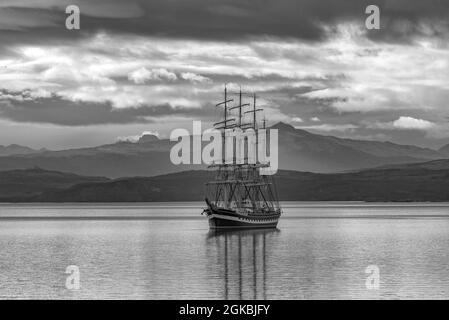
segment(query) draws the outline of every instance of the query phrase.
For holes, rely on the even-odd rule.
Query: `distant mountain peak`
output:
[[[152,142],[159,141],[159,139],[156,135],[150,134],[146,134],[142,136],[141,136],[137,142],[138,143],[147,143]]]
[[[4,146],[0,145],[0,156],[18,155],[23,154],[29,154],[38,152],[38,151],[28,147],[19,145],[17,144],[11,144],[7,146]]]
[[[34,150],[28,147],[16,144],[10,144],[6,146],[2,146],[0,147],[7,148],[21,148],[25,149]]]
[[[276,129],[283,131],[296,131],[296,130],[292,125],[282,122],[278,122],[278,123],[272,126],[271,128]]]

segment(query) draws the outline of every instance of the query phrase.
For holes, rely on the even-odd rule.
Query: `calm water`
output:
[[[284,203],[284,214],[276,231],[209,233],[206,218],[200,215],[202,203],[151,204],[135,205],[0,205],[0,298],[71,298],[190,299],[318,299],[369,298],[380,299],[449,298],[449,204],[368,204],[298,203]],[[81,288],[77,290],[66,290],[66,268],[69,264],[79,266]],[[380,289],[368,290],[365,284],[367,276],[365,270],[368,265],[377,265],[380,271]]]

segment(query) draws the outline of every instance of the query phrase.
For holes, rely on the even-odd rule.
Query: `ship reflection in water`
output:
[[[222,275],[223,299],[267,299],[267,267],[269,256],[267,253],[267,243],[280,233],[279,229],[255,229],[251,230],[210,230],[207,237],[207,248],[216,247],[216,255],[206,254],[210,257],[214,259],[212,265],[219,265],[223,266]]]

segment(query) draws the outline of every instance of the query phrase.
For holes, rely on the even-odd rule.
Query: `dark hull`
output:
[[[209,225],[211,229],[223,229],[230,228],[228,229],[247,228],[276,228],[277,226],[280,215],[279,214],[263,215],[255,215],[251,216],[237,214],[236,212],[230,210],[218,209],[213,209],[209,208],[205,211],[209,221]]]

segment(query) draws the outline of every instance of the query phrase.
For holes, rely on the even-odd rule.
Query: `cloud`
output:
[[[145,131],[143,132],[139,135],[125,136],[121,136],[117,137],[116,141],[121,141],[126,142],[126,141],[135,143],[135,142],[139,141],[139,139],[146,135],[151,135],[155,136],[159,138],[160,136],[159,132],[155,130],[153,131]]]
[[[189,108],[174,106],[169,104],[155,105],[144,105],[137,108],[114,108],[110,102],[98,103],[75,102],[62,97],[53,95],[50,97],[36,97],[31,94],[25,95],[0,91],[0,118],[11,120],[15,122],[38,123],[43,123],[67,126],[85,126],[103,124],[122,124],[145,123],[154,123],[156,119],[173,116],[194,117],[198,119],[209,119],[214,117],[214,110],[210,108]]]
[[[392,122],[392,124],[393,128],[400,129],[411,130],[409,129],[416,130],[427,130],[434,127],[436,125],[435,124],[429,121],[421,119],[417,119],[410,117],[405,116],[401,116],[400,118]]]
[[[309,121],[316,122],[320,122],[321,120],[317,117],[313,117],[309,119],[311,120]]]
[[[394,130],[408,130],[429,131],[432,129],[436,130],[441,127],[440,124],[435,123],[427,120],[419,119],[408,116],[401,116],[394,121],[386,122],[365,123],[365,127],[369,129]]]
[[[216,99],[224,82],[240,84],[249,91],[256,91],[270,96],[270,102],[281,110],[296,104],[330,108],[339,113],[369,112],[403,109],[445,108],[445,102],[449,97],[449,75],[438,71],[449,66],[447,50],[434,44],[430,47],[388,44],[380,46],[368,39],[354,24],[342,24],[332,38],[317,44],[290,39],[286,41],[274,37],[244,42],[201,41],[192,39],[172,39],[161,37],[148,37],[126,36],[100,33],[71,44],[66,43],[33,45],[11,47],[12,56],[3,62],[6,67],[0,75],[1,88],[14,91],[42,88],[72,101],[103,103],[110,101],[115,108],[137,107],[141,105],[170,103],[174,105],[197,108]],[[429,62],[429,53],[434,59]]]
[[[47,11],[37,10],[17,10],[17,8],[6,8],[2,9],[0,4],[0,31],[13,31],[18,32],[39,27],[43,27],[47,28],[52,27],[58,27],[57,19],[51,13]]]
[[[240,86],[247,92],[256,92],[271,121],[300,118],[311,122],[311,130],[342,132],[355,135],[377,136],[388,130],[389,135],[413,142],[416,136],[439,130],[438,119],[445,118],[449,96],[449,73],[441,71],[449,69],[449,8],[446,1],[381,1],[381,30],[366,30],[364,8],[372,2],[363,0],[290,0],[268,1],[211,0],[207,2],[196,0],[150,1],[130,0],[125,3],[120,0],[78,0],[81,10],[81,30],[69,32],[64,28],[66,0],[2,0],[0,7],[0,117],[15,122],[49,123],[68,126],[143,123],[169,117],[212,117],[215,110],[212,106],[220,100],[224,83],[231,83],[229,89],[238,90]],[[417,129],[429,125],[418,120],[436,123],[431,129]],[[415,123],[399,118],[405,114],[419,122]],[[404,127],[416,126],[412,133]]]
[[[45,35],[52,38],[63,39],[68,36],[73,37],[88,37],[100,31],[117,34],[129,34],[160,37],[209,40],[218,39],[225,42],[266,36],[299,39],[307,41],[323,41],[338,24],[348,22],[356,23],[363,27],[366,19],[365,8],[373,2],[369,0],[323,0],[318,2],[313,0],[256,0],[251,2],[236,0],[211,0],[206,3],[201,0],[153,0],[149,1],[129,0],[125,3],[121,0],[76,0],[81,10],[82,18],[82,29],[69,35],[63,27],[65,18],[64,10],[66,6],[74,2],[69,0],[2,0],[0,10],[9,10],[9,19],[5,19],[3,28],[10,30],[18,29],[29,31],[9,34],[8,40],[24,43],[28,43],[37,36]],[[381,9],[381,29],[370,32],[366,36],[376,41],[402,42],[409,43],[420,37],[446,38],[449,27],[447,23],[449,9],[445,0],[428,0],[425,4],[420,0],[397,1],[401,4],[392,4],[392,0],[379,0],[377,4]],[[34,17],[24,18],[24,12],[36,13]],[[51,17],[51,19],[37,19],[39,14]]]
[[[208,78],[201,75],[190,72],[186,72],[181,74],[181,79],[182,77],[185,81],[186,80],[196,83],[200,83],[209,82],[212,80]]]
[[[168,105],[167,114],[180,114],[197,117],[220,99],[224,83],[231,83],[235,92],[241,84],[245,91],[256,92],[273,119],[289,119],[293,116],[341,125],[356,122],[357,117],[374,118],[380,114],[385,118],[399,117],[398,111],[406,112],[418,119],[424,119],[429,109],[436,114],[445,112],[449,93],[449,74],[440,71],[449,65],[447,50],[436,45],[431,47],[388,44],[380,46],[367,39],[352,26],[344,24],[334,38],[317,44],[293,40],[268,39],[225,43],[217,41],[205,41],[112,35],[103,32],[75,44],[30,45],[14,47],[7,59],[0,58],[0,64],[5,66],[0,75],[0,88],[16,99],[34,99],[37,107],[29,112],[29,121],[46,122],[73,125],[88,123],[127,123],[148,121],[144,116],[165,116],[160,106]],[[77,118],[75,108],[66,105],[91,107],[99,114],[106,114],[102,120],[92,115],[93,120]],[[53,116],[37,98],[52,96],[62,99],[61,109],[55,109]],[[5,112],[3,116],[15,121],[25,121],[26,115],[20,113],[24,106],[16,104],[17,110]],[[123,112],[123,122],[115,118],[121,113],[114,109],[131,109]],[[433,58],[431,62],[428,58],[429,53]],[[376,130],[385,130],[377,126]]]
[[[176,74],[167,70],[163,68],[149,70],[144,67],[141,68],[132,72],[128,75],[129,80],[130,80],[137,84],[143,84],[149,80],[164,81],[162,80],[171,81],[175,81],[177,78]]]
[[[314,130],[324,132],[331,132],[335,131],[338,132],[353,131],[358,128],[359,128],[359,126],[351,124],[320,124],[322,125],[304,126],[296,126],[297,129]]]

